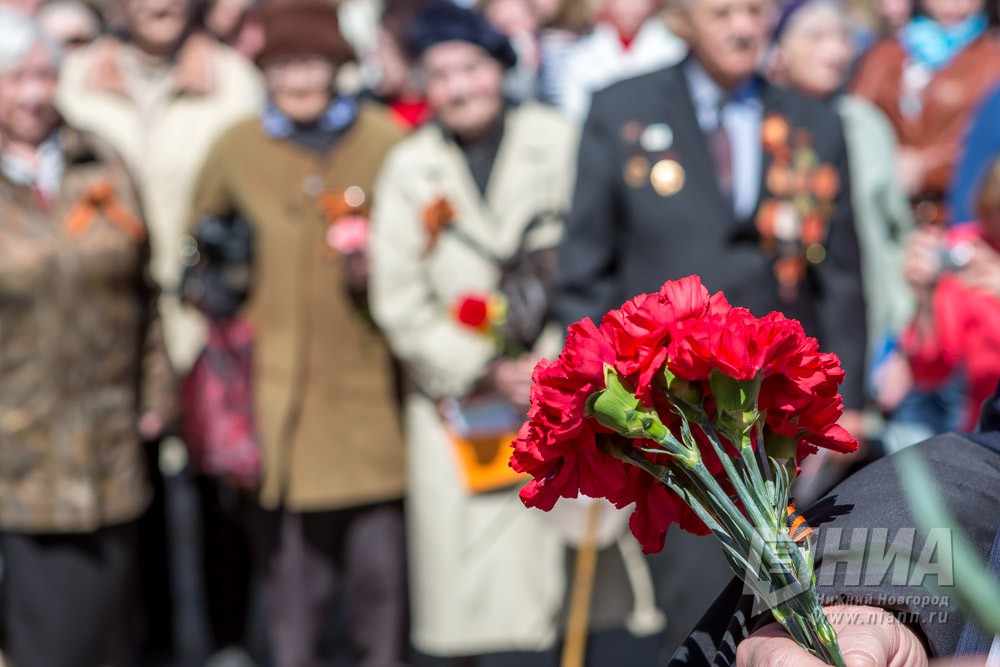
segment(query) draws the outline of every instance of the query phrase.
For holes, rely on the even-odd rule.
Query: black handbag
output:
[[[179,290],[182,300],[204,313],[209,325],[208,341],[182,384],[183,416],[183,432],[193,467],[202,474],[228,478],[247,488],[253,488],[259,483],[261,459],[254,417],[253,388],[253,328],[235,315],[249,297],[253,259],[253,227],[247,219],[239,215],[212,216],[201,219],[181,249],[185,266]]]
[[[213,215],[204,218],[197,224],[189,243],[181,248],[185,266],[180,287],[181,298],[211,318],[223,318],[233,316],[245,302],[250,292],[252,275],[254,235],[251,223],[242,215],[235,214],[224,216]]]

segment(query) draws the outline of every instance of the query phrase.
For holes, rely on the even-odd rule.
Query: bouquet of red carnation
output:
[[[858,442],[836,423],[844,410],[838,388],[844,376],[837,356],[819,351],[817,340],[806,336],[800,324],[776,312],[759,319],[745,309],[731,307],[721,293],[711,296],[696,276],[665,284],[659,292],[638,296],[607,315],[597,327],[589,318],[570,326],[563,353],[554,362],[542,360],[536,368],[529,416],[513,444],[511,467],[534,477],[520,492],[525,506],[550,510],[559,497],[605,498],[620,508],[635,504],[629,526],[647,553],[661,550],[671,524],[698,535],[715,534],[732,567],[799,644],[832,665],[843,665],[836,638],[815,593],[811,530],[789,531],[789,488],[801,460],[821,447],[845,453],[856,450]]]

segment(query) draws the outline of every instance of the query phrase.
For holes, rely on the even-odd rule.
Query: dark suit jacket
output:
[[[934,580],[918,581],[911,577],[904,585],[893,581],[895,563],[880,580],[868,580],[875,557],[871,555],[860,566],[861,577],[847,574],[858,567],[825,556],[832,549],[849,549],[854,530],[862,530],[873,553],[881,553],[881,542],[875,547],[874,529],[887,530],[885,541],[890,544],[906,531],[913,531],[914,558],[921,555],[926,545],[925,536],[912,516],[894,461],[897,455],[876,461],[839,485],[830,494],[804,513],[817,535],[817,590],[823,601],[839,600],[901,612],[901,619],[921,635],[933,656],[954,656],[967,629],[965,616],[959,613],[946,585],[939,592],[924,584]],[[935,480],[938,491],[958,527],[984,563],[997,537],[1000,520],[1000,433],[995,433],[967,437],[951,434],[938,436],[914,448]],[[764,625],[774,621],[768,613],[752,615],[752,596],[742,595],[742,583],[734,579],[669,662],[670,667],[691,666],[728,667],[735,664],[735,650],[739,642]],[[932,556],[931,562],[947,564],[947,556]],[[839,529],[839,545],[829,537],[832,530]],[[972,437],[984,440],[989,446],[973,441]]]
[[[782,302],[773,269],[774,257],[762,251],[754,220],[738,220],[719,189],[707,142],[699,126],[682,65],[621,82],[595,95],[581,141],[575,197],[559,262],[559,279],[553,310],[564,326],[588,316],[595,321],[636,294],[655,291],[667,280],[698,274],[711,292],[723,290],[732,304],[747,307],[759,317],[775,309],[800,320],[808,333],[819,338],[823,349],[839,354],[849,377],[842,390],[847,408],[861,407],[864,372],[865,328],[859,254],[852,213],[846,149],[840,120],[832,109],[761,81],[759,86],[766,116],[779,113],[794,128],[809,131],[817,158],[838,168],[840,185],[829,224],[825,261],[810,266],[794,303]],[[660,196],[647,177],[627,182],[625,173],[629,160],[645,156],[651,165],[662,159],[676,160],[686,171],[685,185],[672,196]],[[673,144],[662,153],[646,153],[635,138],[636,129],[662,123],[670,126]],[[770,157],[762,150],[761,203],[769,196],[764,180]]]

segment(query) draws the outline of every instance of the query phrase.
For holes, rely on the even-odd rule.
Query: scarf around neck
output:
[[[261,119],[261,126],[266,135],[274,139],[287,140],[306,148],[321,153],[327,152],[356,120],[359,113],[359,103],[354,97],[342,96],[334,99],[330,105],[315,122],[307,126],[300,125],[285,115],[273,104],[269,104]]]
[[[978,13],[955,25],[946,27],[928,17],[920,16],[911,20],[903,30],[900,37],[902,44],[911,58],[918,63],[932,70],[938,70],[950,63],[956,56],[984,33],[988,24],[987,17],[982,13]]]

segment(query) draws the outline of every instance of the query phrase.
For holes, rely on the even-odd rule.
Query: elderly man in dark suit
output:
[[[578,179],[568,233],[561,255],[557,316],[567,324],[589,315],[596,320],[637,293],[654,291],[666,280],[697,273],[711,290],[723,290],[731,302],[763,315],[774,309],[801,320],[807,331],[840,355],[850,377],[843,390],[848,408],[860,407],[864,328],[859,257],[851,207],[845,144],[838,116],[824,106],[774,86],[753,73],[766,31],[766,0],[681,0],[675,25],[692,49],[689,57],[679,65],[620,83],[596,94],[580,147]]]
[[[595,320],[637,293],[654,291],[665,281],[697,273],[711,290],[722,290],[734,305],[747,307],[759,316],[775,309],[799,320],[824,348],[838,353],[848,374],[843,393],[847,409],[845,427],[856,432],[863,391],[865,328],[859,254],[852,213],[846,150],[840,120],[829,108],[769,84],[754,71],[768,31],[768,0],[680,0],[674,12],[674,29],[690,46],[690,56],[676,66],[622,82],[596,94],[581,139],[576,190],[559,265],[560,275],[554,309],[563,325],[589,316]],[[676,533],[668,538],[665,557],[672,560],[661,588],[673,632],[686,633],[728,574],[717,546]]]

